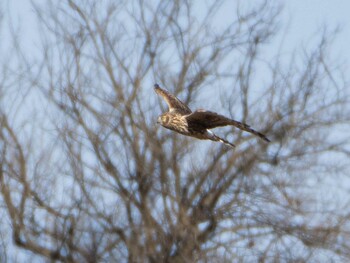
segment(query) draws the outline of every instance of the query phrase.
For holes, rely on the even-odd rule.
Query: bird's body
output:
[[[207,139],[207,137],[211,135],[209,135],[207,130],[205,129],[197,129],[194,127],[189,126],[186,117],[188,115],[183,115],[171,113],[166,113],[160,116],[160,120],[158,121],[162,126],[166,128],[174,131],[187,136],[195,137],[199,139]]]
[[[209,130],[216,127],[220,127],[230,125],[234,126],[240,129],[251,133],[268,142],[270,141],[266,136],[261,133],[251,129],[249,125],[233,120],[213,112],[204,110],[199,110],[192,112],[187,105],[186,105],[173,95],[162,89],[155,83],[155,89],[156,93],[163,97],[169,106],[169,111],[159,116],[158,121],[162,126],[166,128],[187,136],[189,136],[204,140],[207,139],[214,141],[218,141],[234,147],[235,145],[222,138],[219,137]]]

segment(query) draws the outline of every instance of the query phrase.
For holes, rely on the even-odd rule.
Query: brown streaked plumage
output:
[[[167,103],[169,107],[169,111],[164,113],[158,117],[158,122],[164,127],[184,135],[194,137],[200,139],[208,139],[214,141],[218,141],[235,148],[235,145],[222,138],[219,137],[209,130],[210,129],[229,125],[234,126],[242,130],[253,134],[268,142],[271,142],[265,135],[253,129],[248,125],[228,118],[211,111],[199,110],[192,112],[187,105],[186,105],[173,95],[165,90],[160,88],[158,84],[154,85],[156,93],[160,95]]]

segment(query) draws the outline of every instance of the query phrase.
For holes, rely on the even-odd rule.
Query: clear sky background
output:
[[[349,42],[350,43],[350,0],[294,0],[290,1],[280,0],[275,0],[275,2],[284,5],[284,9],[281,18],[282,26],[281,33],[284,33],[284,50],[288,52],[302,44],[307,44],[310,39],[318,34],[325,25],[330,29],[340,26],[341,31],[335,43],[336,47],[334,50],[341,57],[350,62]],[[34,11],[32,10],[30,1],[26,0],[17,0],[13,1],[8,1],[4,6],[5,17],[11,13],[13,21],[18,25],[19,23],[22,30],[21,34],[23,42],[31,49],[33,42],[37,42],[38,32],[35,23]],[[5,31],[4,38],[8,37]],[[36,1],[44,3],[45,1]]]
[[[330,30],[339,26],[340,32],[335,41],[332,49],[334,57],[340,60],[341,63],[346,63],[350,66],[350,53],[349,49],[350,41],[350,0],[275,0],[276,3],[284,4],[284,8],[280,17],[281,24],[280,33],[276,39],[266,51],[275,52],[283,38],[283,52],[290,52],[302,46],[308,46],[309,42],[320,34],[325,26]],[[0,32],[1,46],[6,48],[10,45],[7,19],[11,19],[16,28],[20,28],[21,44],[27,53],[38,52],[39,40],[39,33],[37,29],[35,14],[31,6],[31,1],[25,0],[13,0],[5,1],[0,4],[5,17],[5,21]],[[47,1],[41,0],[36,2],[44,3]],[[249,0],[253,3],[255,1]]]
[[[285,9],[283,13],[284,27],[287,30],[286,43],[296,46],[300,43],[305,43],[320,32],[325,25],[330,29],[334,29],[337,25],[341,30],[338,37],[335,42],[334,54],[343,58],[345,58],[349,63],[350,59],[349,45],[350,41],[350,17],[349,13],[350,9],[350,1],[346,0],[295,0],[291,1],[284,1]]]

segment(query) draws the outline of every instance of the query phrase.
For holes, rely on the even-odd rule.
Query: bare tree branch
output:
[[[194,1],[79,1],[69,0],[64,2],[48,1],[43,4],[33,3],[41,33],[41,57],[31,58],[17,42],[13,51],[16,56],[10,64],[3,60],[0,72],[0,179],[2,208],[11,222],[7,225],[17,246],[47,260],[67,262],[169,262],[296,261],[300,262],[350,258],[348,196],[344,185],[341,198],[328,200],[327,186],[331,180],[336,188],[340,177],[347,181],[349,164],[342,160],[350,155],[348,128],[350,122],[349,95],[344,70],[332,60],[332,41],[338,32],[324,31],[313,48],[304,48],[289,57],[278,55],[274,60],[266,62],[263,50],[278,32],[280,7],[263,0],[256,6],[240,3],[222,25],[218,22],[223,10],[229,6],[227,1],[198,2]],[[269,144],[258,142],[250,135],[231,129],[222,129],[223,134],[238,145],[234,151],[219,145],[184,137],[159,128],[155,123],[158,114],[164,110],[152,88],[155,82],[161,83],[190,106],[194,103],[227,111],[237,119],[259,127],[273,141]],[[260,81],[260,74],[265,74],[266,80]],[[206,12],[198,13],[198,6]],[[220,96],[226,97],[219,103]]]

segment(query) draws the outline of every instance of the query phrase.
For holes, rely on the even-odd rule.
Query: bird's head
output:
[[[166,127],[169,124],[170,120],[170,116],[166,114],[163,114],[159,116],[157,120],[157,123],[161,125]]]

